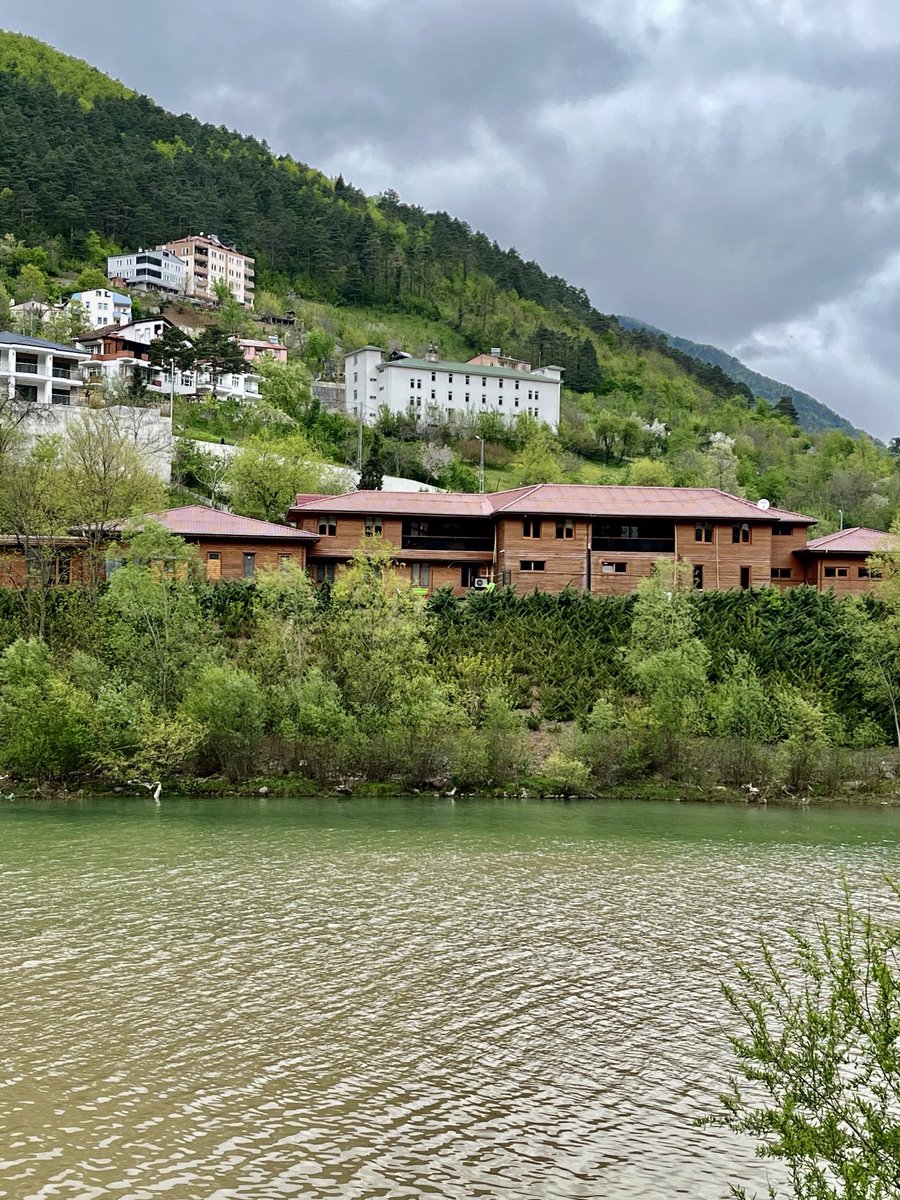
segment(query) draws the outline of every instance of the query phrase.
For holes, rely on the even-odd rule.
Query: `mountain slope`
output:
[[[665,339],[672,348],[694,359],[720,369],[734,382],[746,385],[755,396],[764,398],[774,405],[784,396],[789,396],[794,402],[802,427],[811,432],[826,431],[834,428],[855,436],[861,432],[845,418],[808,394],[757,372],[748,367],[735,357],[712,345],[696,343],[688,339],[673,335],[637,318],[620,315],[616,318],[623,328],[630,330],[642,330]]]

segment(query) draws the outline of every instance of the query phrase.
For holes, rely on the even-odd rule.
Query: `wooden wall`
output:
[[[270,539],[230,541],[223,541],[216,539],[187,539],[196,549],[203,569],[210,581],[244,579],[244,554],[252,552],[255,556],[255,571],[280,569],[283,556],[303,570],[306,565],[306,543],[290,540],[282,542]],[[218,560],[210,555],[219,555]]]
[[[509,581],[521,592],[539,590],[557,594],[567,587],[586,589],[588,585],[587,563],[590,550],[591,520],[572,518],[573,538],[556,537],[556,517],[540,516],[540,537],[525,537],[523,530],[523,515],[516,516],[500,517],[497,522],[497,564],[498,582],[505,577],[502,572],[508,572]],[[522,570],[521,562],[544,562],[544,571]]]

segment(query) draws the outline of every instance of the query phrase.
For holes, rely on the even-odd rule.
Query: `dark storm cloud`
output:
[[[266,137],[271,145],[374,192],[392,185],[409,201],[446,209],[588,289],[598,308],[638,315],[674,332],[736,348],[760,369],[770,369],[883,434],[891,433],[900,370],[891,317],[900,307],[900,274],[892,264],[900,248],[900,130],[894,118],[900,99],[900,10],[893,0],[399,0],[316,0],[267,8],[240,0],[183,0],[118,7],[113,21],[91,21],[67,0],[6,0],[2,20],[98,65],[169,107]]]

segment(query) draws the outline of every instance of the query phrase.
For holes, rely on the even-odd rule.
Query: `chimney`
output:
[[[501,347],[492,347],[490,352],[492,356],[497,357],[501,356]]]

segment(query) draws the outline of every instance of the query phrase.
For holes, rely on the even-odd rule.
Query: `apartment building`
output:
[[[0,331],[0,391],[11,399],[38,406],[69,405],[83,386],[81,366],[89,357],[88,353],[77,348],[38,338]]]
[[[133,287],[138,290],[151,290],[180,295],[186,292],[188,270],[186,262],[172,251],[163,247],[152,249],[142,248],[133,253],[109,256],[107,260],[107,275],[110,280]]]
[[[374,422],[383,406],[393,413],[408,414],[425,424],[477,418],[480,413],[493,413],[509,421],[526,414],[557,429],[559,421],[562,368],[554,365],[527,371],[519,360],[507,359],[505,365],[485,365],[481,360],[492,356],[481,355],[468,362],[441,361],[431,350],[422,360],[401,353],[389,357],[380,347],[366,346],[345,355],[345,408],[349,416]]]
[[[85,310],[91,330],[107,327],[111,325],[120,326],[130,324],[132,319],[132,302],[129,296],[107,289],[94,289],[87,291],[73,293],[68,303],[79,302]]]
[[[569,586],[596,595],[629,594],[651,573],[656,560],[668,558],[689,563],[697,589],[717,589],[794,586],[808,582],[803,555],[813,517],[761,505],[711,488],[665,488],[540,484],[487,495],[360,492],[339,496],[301,496],[290,510],[287,520],[320,538],[307,559],[314,580],[333,579],[367,536],[380,536],[396,548],[396,560],[413,584],[430,591],[449,584],[457,595],[464,594],[480,580],[557,593]]]
[[[185,263],[187,276],[185,291],[187,295],[210,300],[215,299],[215,284],[220,281],[225,283],[239,303],[252,307],[255,287],[254,259],[238,251],[235,246],[221,241],[217,235],[200,233],[168,242],[157,249],[170,251]]]

